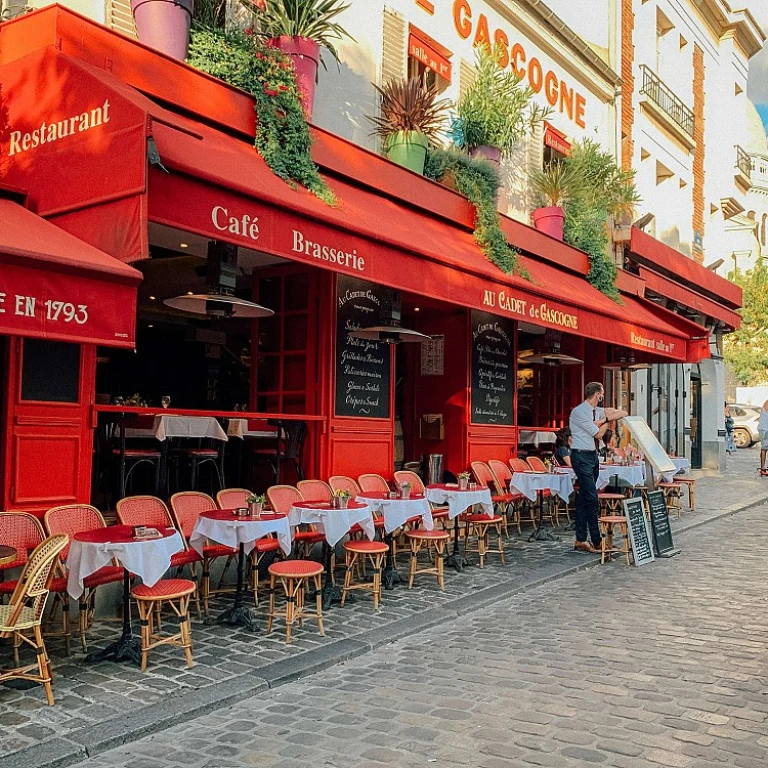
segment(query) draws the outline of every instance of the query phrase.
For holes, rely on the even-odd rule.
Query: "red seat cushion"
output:
[[[67,590],[67,577],[55,577],[52,581],[50,587],[50,593],[65,593]],[[0,595],[9,595],[13,593],[18,582],[16,579],[0,582]]]
[[[191,594],[196,588],[195,583],[190,580],[184,579],[162,579],[150,588],[145,584],[141,584],[134,587],[131,593],[134,598],[151,599],[166,599],[173,595],[178,595]]]
[[[431,531],[423,530],[419,530],[415,531],[410,531],[405,534],[409,538],[419,538],[442,539],[449,539],[450,537],[449,532],[433,530]]]
[[[140,457],[145,458],[155,458],[159,459],[162,455],[159,451],[152,449],[143,449],[131,448],[125,450],[124,454],[126,458],[136,458]],[[113,449],[112,454],[118,456],[120,455],[120,449]]]
[[[218,451],[214,449],[190,449],[182,451],[187,455],[195,457],[218,457]]]
[[[274,538],[263,538],[256,541],[255,546],[255,550],[260,553],[265,552],[280,550],[280,542]]]
[[[502,521],[502,517],[497,515],[492,517],[482,514],[470,514],[462,516],[466,522],[473,523],[482,523],[495,524]]]
[[[116,582],[122,582],[124,574],[124,568],[116,566],[105,566],[94,573],[84,578],[83,583],[84,587],[88,589],[92,589],[100,585]]]
[[[390,548],[382,542],[372,541],[351,541],[343,543],[344,549],[352,552],[356,552],[368,554],[386,554]]]
[[[238,555],[238,550],[227,547],[227,546],[217,544],[215,545],[205,545],[203,548],[203,556],[207,559],[213,559],[219,557]]]
[[[449,517],[449,509],[436,509],[432,511],[432,515],[433,519],[443,519]]]
[[[178,567],[193,563],[200,562],[203,558],[194,550],[182,550],[184,551],[178,552],[171,556],[170,567]]]
[[[268,567],[269,573],[277,576],[288,577],[303,577],[317,575],[323,573],[324,567],[320,564],[311,560],[285,560],[274,563]]]
[[[322,533],[315,531],[297,531],[294,536],[295,541],[315,543],[324,541],[325,537]]]

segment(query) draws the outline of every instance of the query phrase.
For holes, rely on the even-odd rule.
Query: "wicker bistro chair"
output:
[[[54,704],[51,668],[41,629],[41,621],[55,567],[61,551],[67,546],[68,538],[64,535],[56,535],[41,542],[28,558],[8,604],[0,606],[0,639],[13,638],[14,656],[18,659],[17,651],[20,644],[27,644],[35,651],[36,659],[35,663],[0,670],[0,682],[17,678],[43,684],[49,706]],[[31,630],[32,636],[27,635]]]
[[[363,474],[358,477],[358,483],[362,492],[387,493],[391,490],[389,484],[382,476],[377,474],[367,473],[368,474]]]
[[[350,477],[346,476],[337,475],[329,478],[328,483],[332,491],[345,490],[350,493],[353,499],[361,493],[361,488],[357,481]]]
[[[52,508],[46,512],[44,520],[45,527],[49,535],[66,535],[71,539],[75,534],[107,527],[102,515],[95,507],[88,505],[65,505]],[[93,621],[95,596],[97,587],[111,583],[123,583],[124,569],[113,560],[111,565],[106,565],[84,579],[83,583],[84,589],[79,602],[79,631],[82,650],[87,653],[87,643],[86,634]],[[69,552],[69,542],[60,553],[60,562],[65,565]]]
[[[475,461],[471,463],[472,471],[479,484],[489,488],[492,495],[492,503],[497,510],[501,519],[501,530],[503,530],[505,536],[509,539],[508,521],[508,510],[515,500],[516,495],[507,491],[505,485],[488,464],[484,462]],[[511,472],[508,473],[511,478]]]
[[[40,521],[28,512],[0,512],[0,541],[16,549],[18,555],[14,561],[5,565],[3,569],[8,570],[24,567],[29,559],[29,554],[39,546],[46,537]],[[70,654],[70,605],[66,577],[55,572],[48,590],[55,595],[56,602],[54,608],[48,618],[48,622],[53,617],[56,605],[60,605],[62,612],[62,633],[50,633],[50,636],[60,636],[64,638],[66,654]],[[6,597],[13,594],[18,584],[18,579],[0,580],[0,603]],[[18,663],[18,646],[14,648],[16,663]]]
[[[538,472],[547,471],[547,468],[543,461],[537,456],[530,456],[525,460],[531,470]]]
[[[253,456],[258,460],[269,465],[274,475],[276,484],[280,484],[282,464],[287,462],[292,464],[298,480],[303,480],[303,448],[307,433],[307,423],[301,420],[295,421],[270,420],[267,423],[278,427],[276,434],[277,440],[275,448],[259,448],[253,451]]]
[[[527,461],[520,458],[509,458],[509,465],[513,473],[521,472],[522,473],[533,471],[546,471],[546,467],[541,460],[536,457],[530,457]],[[537,503],[541,503],[542,498],[547,499],[550,522],[553,526],[557,524],[556,512],[551,509],[551,498],[552,492],[548,489],[543,489],[536,492],[539,498]],[[530,515],[530,521],[535,528],[538,524],[538,514],[536,509],[533,504],[526,504]],[[532,458],[541,463],[536,470],[533,465],[528,463]]]
[[[513,523],[517,528],[519,535],[521,532],[521,508],[528,502],[527,498],[522,494],[509,491],[512,472],[509,466],[503,461],[491,459],[488,463],[490,469],[496,478],[500,487],[506,490],[511,499],[506,508],[511,508],[513,513]],[[505,533],[509,539],[508,526],[505,519],[504,526]]]
[[[229,567],[237,558],[238,550],[219,544],[205,544],[203,548],[203,569],[201,582],[203,605],[206,616],[209,611],[209,599],[211,594],[217,594],[224,591],[222,586],[224,578]],[[195,491],[187,491],[174,494],[170,500],[171,511],[177,526],[187,544],[192,534],[196,522],[201,512],[218,509],[216,502],[207,494]],[[210,587],[210,564],[217,559],[223,557],[227,558],[216,589],[212,591]]]
[[[256,540],[250,555],[251,571],[251,586],[255,604],[258,608],[259,568],[266,556],[281,558],[282,552],[278,540],[273,535]],[[222,509],[232,509],[247,506],[247,499],[252,495],[248,489],[232,488],[221,491],[217,494],[217,505]]]
[[[410,483],[414,491],[425,495],[426,491],[423,481],[417,473],[407,470],[402,470],[394,472],[394,480],[398,486],[403,483]],[[439,521],[442,527],[445,527],[449,512],[447,506],[433,506],[432,511],[433,520]],[[413,518],[417,523],[421,518]]]
[[[298,480],[296,487],[305,501],[314,502],[326,502],[330,501],[333,495],[333,491],[327,483],[321,480],[311,479],[307,480]]]
[[[132,496],[118,501],[116,505],[116,513],[118,521],[122,524],[132,526],[145,526],[159,528],[178,528],[177,524],[164,502],[159,498],[151,496]],[[197,563],[201,562],[203,558],[194,549],[190,549],[185,539],[184,550],[171,555],[170,567],[176,570],[177,577],[181,574],[185,566],[189,566],[193,579],[197,574]],[[198,616],[202,616],[198,589],[194,594]]]
[[[275,602],[277,581],[281,582],[286,598],[284,618],[286,626],[286,643],[290,642],[294,623],[298,621],[301,626],[305,617],[317,619],[320,635],[324,636],[322,605],[321,577],[325,569],[321,564],[308,560],[285,560],[269,566],[270,580],[270,599],[267,626],[267,633],[271,633],[274,619],[280,615],[276,610]],[[315,588],[316,611],[308,613],[305,607],[305,591],[311,579]]]
[[[288,515],[293,503],[305,501],[303,495],[294,486],[286,485],[275,485],[267,489],[266,496],[271,509],[276,512]],[[296,530],[293,537],[299,555],[306,558],[312,546],[325,541],[324,535],[311,526],[307,526],[305,530]]]

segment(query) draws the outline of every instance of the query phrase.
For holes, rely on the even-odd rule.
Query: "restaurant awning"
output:
[[[41,213],[63,228],[126,262],[148,257],[147,224],[151,221],[459,305],[482,309],[523,321],[631,348],[670,360],[692,361],[708,355],[707,331],[628,294],[619,305],[591,287],[584,278],[585,254],[508,218],[503,224],[510,241],[526,253],[520,259],[533,280],[505,275],[483,256],[472,235],[472,217],[465,197],[394,166],[376,155],[349,144],[334,156],[327,180],[341,201],[337,209],[326,205],[303,189],[295,190],[272,174],[246,137],[167,110],[102,67],[105,60],[123,65],[136,54],[132,77],[148,79],[149,53],[141,46],[101,31],[97,48],[106,57],[86,58],[78,41],[94,27],[83,19],[59,47],[43,47],[7,63],[0,68],[16,132],[16,157],[10,157],[9,176],[34,182],[31,197]],[[234,106],[238,112],[247,96],[177,63],[161,60],[184,80],[195,79],[211,98],[220,98],[222,114]],[[76,131],[43,146],[34,145],[35,132],[55,122]],[[61,185],[51,185],[38,171],[54,162],[66,169]],[[401,177],[408,192],[404,197],[390,187]],[[167,85],[175,94],[178,82],[167,72]],[[90,177],[96,177],[98,194],[91,194]],[[59,9],[56,15],[69,21],[72,15]],[[26,46],[28,37],[18,36],[17,45]],[[125,56],[110,57],[117,45]],[[321,151],[329,156],[327,139]],[[63,188],[57,200],[55,187]],[[76,203],[78,188],[83,200]]]
[[[0,197],[0,334],[123,347],[134,346],[136,315],[136,287],[142,278],[139,272],[72,236],[11,200]]]

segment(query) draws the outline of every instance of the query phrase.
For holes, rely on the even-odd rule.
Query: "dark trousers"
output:
[[[599,505],[596,484],[599,474],[599,462],[597,452],[587,451],[571,451],[571,465],[576,475],[579,485],[579,491],[576,505],[575,524],[575,539],[580,542],[586,541],[588,528],[593,545],[599,546],[601,541],[601,535],[598,524],[598,517]]]

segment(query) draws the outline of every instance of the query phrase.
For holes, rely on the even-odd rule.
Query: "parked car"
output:
[[[757,406],[738,404],[729,404],[730,413],[734,421],[734,444],[739,448],[747,448],[752,446],[755,442],[759,442],[760,438],[758,430],[758,422],[761,408]]]

